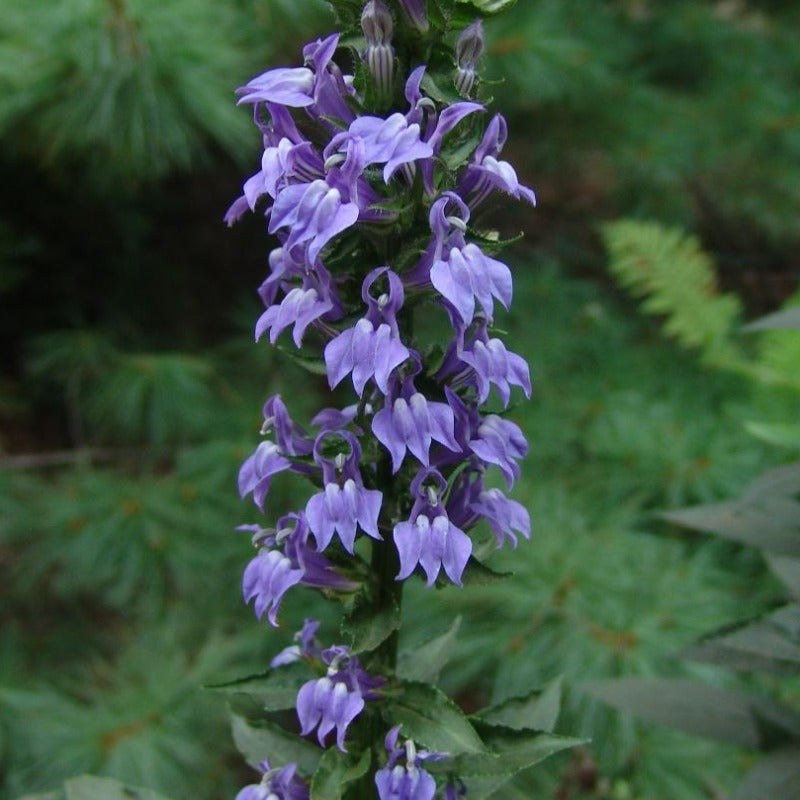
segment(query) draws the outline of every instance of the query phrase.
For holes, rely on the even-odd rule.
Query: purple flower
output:
[[[307,244],[308,262],[313,263],[327,243],[335,236],[354,224],[358,218],[359,208],[356,203],[344,201],[340,189],[329,186],[325,180],[318,179],[306,184],[296,184],[288,186],[279,193],[272,208],[268,229],[271,234],[281,229],[288,229],[288,235],[283,245],[287,251],[300,244]]]
[[[395,388],[386,395],[384,407],[375,414],[372,424],[372,430],[376,437],[387,449],[391,455],[394,474],[399,470],[408,450],[425,466],[429,465],[429,453],[432,441],[436,441],[453,451],[459,452],[460,448],[454,437],[454,414],[447,403],[428,401],[425,396],[415,389],[412,376],[407,376],[402,383],[394,381]]]
[[[432,204],[429,217],[433,238],[417,266],[408,276],[408,284],[421,287],[429,282],[456,311],[465,326],[472,322],[476,298],[487,317],[491,318],[493,311],[493,298],[498,299],[505,308],[509,307],[512,297],[512,279],[510,270],[506,265],[484,254],[477,245],[466,242],[464,235],[470,215],[469,208],[459,196],[452,192],[446,192]]]
[[[490,414],[483,418],[477,430],[477,436],[469,444],[472,451],[485,462],[497,465],[503,474],[509,489],[520,475],[520,469],[516,461],[526,455],[528,447],[527,442],[519,426],[494,414]]]
[[[446,482],[439,472],[433,469],[420,471],[410,486],[416,499],[408,520],[395,525],[393,534],[400,561],[400,571],[396,579],[403,580],[409,577],[419,564],[426,573],[428,586],[432,586],[442,568],[453,583],[460,586],[462,574],[472,552],[472,543],[469,537],[451,522],[441,501],[441,496],[446,486]]]
[[[302,658],[319,658],[321,654],[321,649],[316,638],[316,633],[320,624],[317,620],[307,618],[304,622],[302,629],[294,635],[294,644],[285,648],[271,660],[270,667],[275,668],[299,661]]]
[[[244,601],[248,603],[255,598],[254,610],[257,618],[261,619],[265,612],[271,625],[278,626],[276,616],[283,596],[287,590],[301,581],[304,574],[302,569],[293,568],[292,561],[279,550],[262,549],[246,568],[243,575],[242,585]]]
[[[307,183],[324,176],[322,159],[310,142],[304,141],[295,144],[290,138],[282,137],[276,146],[266,146],[262,158],[262,168],[244,183],[243,191],[251,210],[255,210],[258,200],[266,194],[275,199],[281,190],[292,183]]]
[[[409,123],[404,115],[398,112],[385,118],[363,115],[352,122],[348,130],[333,138],[325,151],[327,158],[332,153],[343,149],[343,145],[355,138],[359,138],[364,144],[364,165],[384,163],[383,178],[387,185],[399,167],[421,159],[430,158],[433,154],[433,149],[429,143],[422,141],[419,123]]]
[[[349,691],[344,681],[336,681],[326,676],[317,680],[308,682],[299,690],[297,701],[297,711],[301,726],[301,735],[307,735],[317,727],[317,736],[320,746],[325,747],[324,741],[327,735],[335,728],[338,749],[345,752],[344,737],[348,726],[364,708],[365,702],[360,693]]]
[[[287,514],[278,521],[277,530],[262,529],[257,526],[243,526],[239,529],[255,530],[254,538],[261,548],[245,569],[242,582],[243,593],[245,604],[255,599],[254,610],[259,620],[266,612],[270,624],[277,626],[277,614],[284,595],[291,587],[299,583],[312,587],[340,591],[353,591],[361,585],[350,580],[338,572],[327,558],[311,547],[309,526],[304,514]]]
[[[467,325],[472,321],[476,298],[480,304],[485,314],[491,318],[493,313],[493,297],[498,299],[506,309],[510,306],[512,294],[512,281],[510,271],[506,265],[485,255],[475,244],[467,244],[462,247],[454,246],[432,265],[430,276],[431,283],[443,297],[451,303]]]
[[[469,205],[473,208],[477,207],[495,190],[500,190],[518,199],[524,199],[532,205],[536,206],[536,197],[533,191],[519,183],[516,173],[511,164],[497,159],[507,138],[507,126],[504,118],[498,114],[490,121],[483,138],[474,155],[472,163],[468,166],[459,184],[458,192],[462,197],[469,198]]]
[[[329,666],[326,675],[319,679],[309,681],[301,687],[297,699],[297,711],[301,726],[301,734],[305,736],[317,728],[317,738],[320,746],[324,747],[327,735],[335,729],[337,746],[341,751],[346,752],[344,741],[347,728],[363,709],[366,701],[379,697],[373,690],[383,684],[383,680],[369,675],[361,668],[357,658],[350,656],[348,647],[336,646],[322,652],[322,660]]]
[[[255,332],[256,342],[268,331],[270,343],[274,345],[283,330],[294,324],[293,340],[297,348],[301,347],[303,337],[308,326],[335,308],[332,299],[326,296],[313,286],[292,288],[279,304],[270,306],[261,316],[257,322]]]
[[[309,800],[309,785],[296,775],[296,763],[291,763],[280,769],[271,769],[268,761],[264,760],[258,765],[263,774],[261,782],[244,787],[236,796],[236,800]]]
[[[417,751],[413,741],[407,740],[402,748],[397,743],[400,726],[395,726],[385,736],[385,747],[389,754],[386,766],[376,773],[375,779],[379,800],[432,800],[436,790],[435,780],[428,772],[417,766],[417,762],[423,762],[427,760],[435,761],[447,757],[442,753],[431,753],[424,751]],[[405,755],[405,766],[397,763]]]
[[[491,383],[495,385],[505,408],[510,400],[510,385],[520,386],[529,398],[531,393],[530,373],[527,363],[521,356],[507,350],[501,339],[489,337],[487,320],[482,316],[476,317],[476,324],[467,341],[464,326],[457,314],[451,314],[451,320],[456,330],[456,336],[449,348],[443,363],[437,374],[440,380],[452,375],[451,385],[471,384],[476,386],[478,403],[484,403],[488,397]],[[465,371],[464,364],[470,368]]]
[[[480,492],[477,500],[472,503],[471,508],[487,519],[496,537],[499,548],[505,543],[506,539],[510,541],[514,548],[517,544],[517,537],[512,531],[516,530],[526,538],[530,538],[530,518],[527,509],[518,502],[505,497],[499,489],[493,488]]]
[[[272,476],[278,473],[291,468],[291,464],[283,455],[277,445],[269,441],[265,441],[260,443],[253,454],[245,460],[240,469],[238,477],[238,485],[240,496],[244,497],[252,491],[255,504],[263,511],[265,498],[269,490]]]
[[[399,277],[387,267],[380,267],[367,274],[362,285],[362,297],[368,308],[366,316],[359,320],[354,327],[344,331],[326,345],[324,355],[330,387],[335,388],[347,374],[352,373],[355,391],[361,396],[366,382],[372,377],[382,392],[387,394],[389,376],[393,370],[409,358],[410,352],[401,341],[395,315],[403,304],[404,295],[402,283]],[[370,293],[370,289],[382,276],[386,276],[388,292],[381,294],[376,300]]]
[[[241,96],[238,101],[239,105],[244,103],[269,102],[291,107],[305,107],[313,104],[314,74],[311,70],[304,67],[294,68],[274,68],[252,79],[244,86],[236,90]]]
[[[318,551],[322,552],[327,548],[336,532],[347,552],[353,553],[357,527],[373,538],[381,539],[377,524],[382,502],[382,493],[377,490],[369,490],[364,487],[358,465],[361,457],[361,449],[354,435],[346,431],[323,431],[317,438],[314,448],[314,459],[322,467],[324,489],[310,498],[306,506],[306,515],[310,529],[316,539]],[[333,460],[322,456],[321,451],[324,440],[338,436],[349,445],[349,453],[341,453]]]
[[[290,456],[307,456],[313,452],[313,443],[301,426],[292,421],[280,395],[275,395],[265,402],[263,409],[264,422],[261,429],[262,436],[274,431],[277,444],[281,451]]]

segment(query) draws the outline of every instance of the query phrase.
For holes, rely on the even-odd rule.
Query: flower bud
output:
[[[455,81],[456,88],[462,96],[469,96],[473,88],[476,76],[476,66],[484,50],[485,41],[482,22],[478,19],[462,31],[456,43],[455,53],[457,67]]]
[[[390,12],[382,0],[369,0],[364,7],[361,18],[361,25],[367,44],[364,59],[370,72],[374,79],[379,96],[387,96],[391,94],[394,65],[394,53],[391,43],[393,32],[393,22]]]
[[[413,25],[422,33],[426,33],[429,28],[429,24],[425,8],[425,4],[424,0],[399,0],[400,4]]]
[[[393,32],[393,24],[391,15],[382,0],[369,0],[362,11],[361,24],[368,46],[376,46],[391,43]]]

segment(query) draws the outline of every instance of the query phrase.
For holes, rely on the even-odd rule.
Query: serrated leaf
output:
[[[558,717],[561,703],[561,678],[559,677],[540,690],[533,691],[522,697],[511,698],[477,713],[477,717],[483,722],[503,726],[517,730],[525,729],[553,733]]]
[[[800,605],[793,604],[779,609],[763,619],[707,638],[684,651],[682,656],[696,660],[724,665],[735,669],[768,672],[776,674],[797,674],[800,668]]]
[[[452,650],[461,622],[461,616],[457,616],[445,633],[408,652],[401,653],[398,660],[397,673],[399,677],[409,681],[436,682],[442,669],[450,658]]]
[[[520,771],[528,768],[562,750],[583,744],[586,740],[556,735],[539,731],[512,728],[500,725],[492,725],[482,722],[476,722],[476,729],[487,747],[487,752],[478,754],[462,755],[456,758],[453,766],[445,762],[444,766],[451,768],[469,783],[471,790],[470,776],[496,776],[508,779]]]
[[[269,712],[294,708],[299,688],[311,677],[305,664],[288,664],[283,667],[221,684],[209,685],[206,689],[227,694],[247,695],[255,700]]]
[[[429,684],[417,682],[403,681],[401,693],[391,705],[387,715],[395,724],[402,724],[402,732],[404,737],[415,740],[430,750],[447,753],[453,756],[466,753],[473,754],[485,751],[485,747],[470,721],[457,705],[439,689]]]
[[[791,595],[796,599],[800,599],[800,558],[796,558],[785,556],[780,556],[767,553],[766,558],[771,570],[787,587]]]
[[[269,759],[271,763],[281,764],[296,763],[301,771],[306,774],[313,774],[317,769],[322,751],[317,747],[296,735],[289,733],[276,724],[265,721],[255,724],[236,714],[231,714],[232,735],[236,747],[250,765],[256,769],[263,759]]]
[[[400,627],[401,617],[399,606],[392,596],[386,595],[382,605],[377,605],[362,597],[357,599],[355,607],[351,613],[343,621],[341,630],[342,634],[350,640],[350,649],[353,654],[368,652],[374,650]]]
[[[709,532],[781,555],[800,557],[800,503],[794,497],[800,490],[800,462],[795,462],[769,471],[751,483],[737,499],[720,503],[698,506],[661,514],[666,519],[682,526]]]
[[[758,764],[749,771],[730,796],[730,800],[774,800],[800,797],[800,747],[790,747],[771,753],[760,760]]]
[[[311,800],[340,800],[346,786],[362,777],[368,771],[371,761],[371,753],[369,749],[364,750],[358,760],[349,754],[341,753],[338,749],[330,748],[325,752],[320,760],[319,766],[311,781]]]
[[[800,717],[787,709],[758,697],[741,694],[685,680],[669,679],[656,680],[632,678],[590,683],[583,687],[589,694],[617,708],[631,712],[649,722],[679,729],[698,735],[755,749],[774,745],[800,735]]]
[[[800,307],[792,307],[762,317],[744,326],[742,330],[746,332],[751,332],[774,329],[800,329]]]
[[[67,780],[64,785],[65,796],[66,800],[167,800],[164,796],[150,790],[133,787],[112,778],[85,775]]]

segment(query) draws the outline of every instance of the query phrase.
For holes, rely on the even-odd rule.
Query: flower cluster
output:
[[[422,0],[399,0],[394,13],[380,0],[368,0],[360,17],[365,46],[355,54],[362,67],[350,76],[339,66],[353,56],[334,34],[305,46],[302,66],[271,69],[238,89],[240,103],[251,105],[264,147],[260,166],[225,216],[230,225],[248,210],[263,213],[278,245],[269,255],[269,273],[258,290],[265,307],[255,326],[255,338],[275,344],[286,331],[305,360],[316,359],[336,397],[348,396],[346,403],[321,410],[306,427],[293,420],[281,396],[271,397],[264,406],[263,440],[240,468],[239,489],[265,514],[272,479],[286,470],[305,476],[315,487],[303,508],[279,517],[274,528],[247,524],[258,552],[243,573],[243,597],[274,626],[285,592],[300,583],[333,595],[373,591],[379,581],[403,581],[421,571],[429,586],[444,578],[460,586],[473,554],[473,529],[485,520],[500,546],[531,534],[528,511],[485,478],[494,466],[511,490],[528,447],[521,429],[506,416],[513,386],[531,396],[529,366],[493,333],[496,303],[508,310],[513,296],[511,269],[496,257],[496,237],[480,233],[473,222],[495,192],[535,204],[535,196],[500,155],[507,136],[506,122],[473,99],[484,34],[479,20],[461,33],[454,54],[453,87],[462,99],[445,104],[421,64],[404,63],[393,39],[397,23],[424,36],[430,26]],[[384,681],[368,674],[342,644],[320,651],[315,640],[316,623],[308,623],[297,645],[280,655],[273,665],[302,658],[322,665],[326,674],[301,686],[296,702],[302,736],[315,732],[321,747],[334,730],[337,747],[344,752],[346,732]],[[388,763],[374,777],[381,799],[431,800],[436,781],[417,763],[442,756],[416,752],[412,742],[398,749],[396,727],[387,736]],[[374,574],[357,549],[360,538],[388,551],[393,574]],[[275,798],[294,797],[291,780],[264,774]],[[418,330],[429,318],[438,318],[448,332],[444,338]],[[267,790],[248,786],[247,800]],[[403,66],[409,77],[397,82]]]

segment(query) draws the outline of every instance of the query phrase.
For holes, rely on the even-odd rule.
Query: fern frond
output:
[[[602,234],[609,256],[609,269],[615,279],[635,297],[643,298],[642,307],[647,313],[665,317],[664,330],[686,348],[699,350],[704,361],[715,366],[738,368],[742,358],[738,348],[731,338],[741,312],[740,302],[733,294],[720,294],[716,286],[714,265],[696,238],[654,222],[622,220],[603,226]]]

